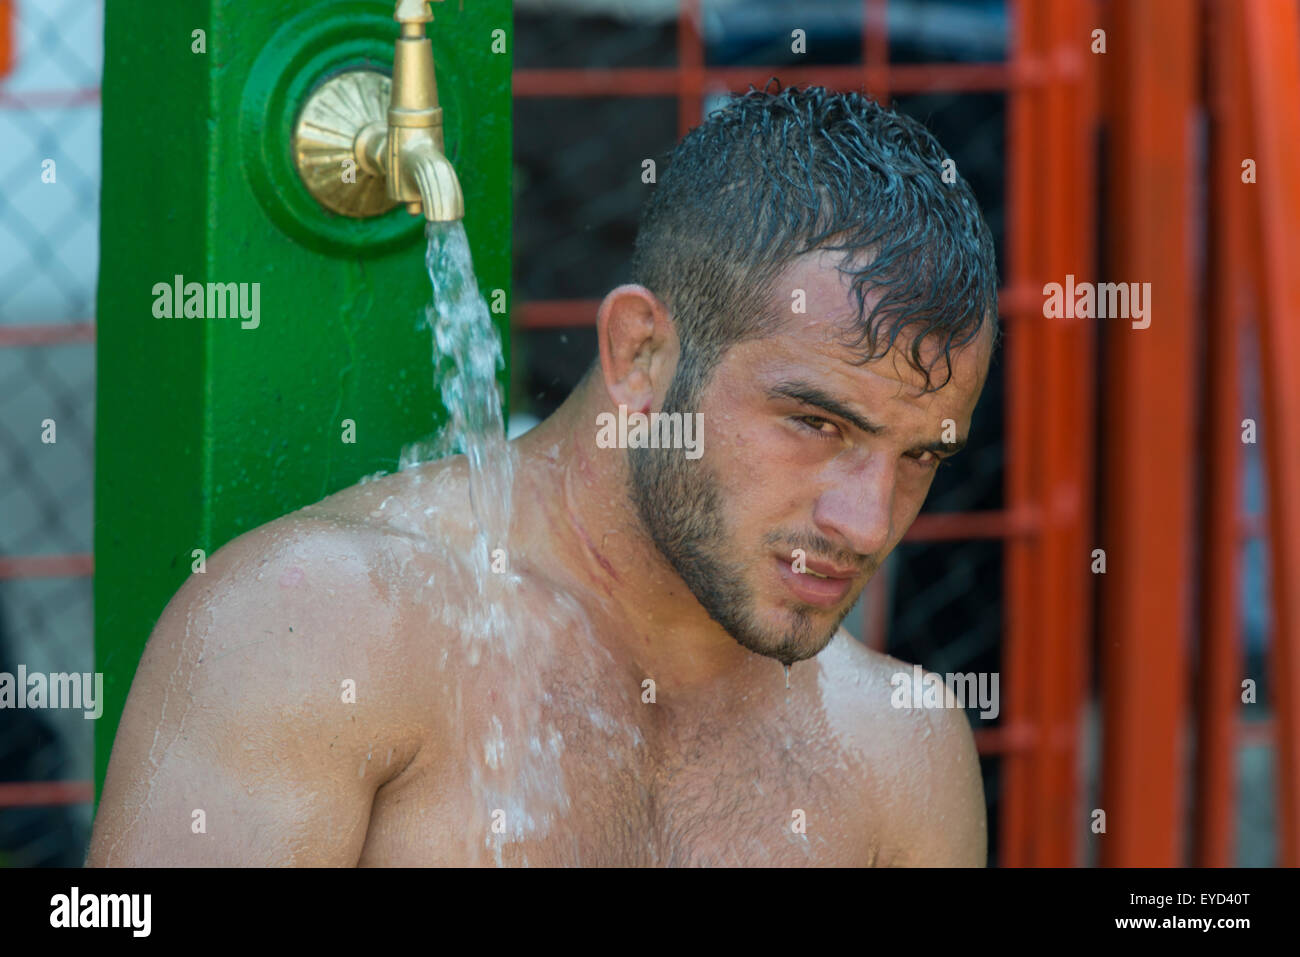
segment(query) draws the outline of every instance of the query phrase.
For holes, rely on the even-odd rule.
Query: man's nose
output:
[[[897,468],[888,455],[876,454],[869,457],[863,464],[840,477],[836,484],[822,493],[815,506],[813,520],[821,531],[860,555],[880,557],[892,538],[893,500]]]

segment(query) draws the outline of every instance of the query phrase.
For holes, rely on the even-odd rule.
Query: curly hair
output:
[[[944,164],[948,156],[925,126],[854,92],[836,93],[817,86],[769,92],[775,77],[764,88],[733,95],[677,144],[654,192],[643,209],[631,265],[632,279],[657,294],[670,309],[682,347],[678,394],[696,394],[728,346],[771,334],[782,320],[770,308],[773,285],[791,258],[816,249],[843,250],[840,272],[850,275],[859,308],[844,343],[865,363],[888,353],[903,330],[915,327],[907,361],[924,375],[928,392],[941,388],[952,376],[952,351],[973,341],[987,321],[998,339],[996,266],[991,235],[967,182]],[[941,353],[926,366],[920,346],[932,337],[942,345]],[[948,375],[936,386],[931,371],[941,357]],[[865,317],[866,295],[876,289],[881,296]]]

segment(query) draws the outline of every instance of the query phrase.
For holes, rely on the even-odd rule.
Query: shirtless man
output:
[[[631,283],[610,291],[598,311],[599,359],[557,413],[511,444],[517,459],[509,535],[508,642],[481,640],[491,621],[465,559],[476,548],[464,455],[361,483],[232,540],[178,591],[159,619],[138,668],[116,739],[88,856],[88,865],[681,865],[985,865],[986,820],[978,758],[963,710],[891,707],[891,677],[910,666],[865,648],[839,628],[862,588],[917,516],[939,462],[964,444],[997,338],[992,240],[966,184],[945,181],[944,152],[919,125],[855,96],[817,89],[745,93],[682,140],[642,219]],[[610,449],[597,441],[598,415],[626,410],[700,412],[706,437],[701,458],[677,449]]]

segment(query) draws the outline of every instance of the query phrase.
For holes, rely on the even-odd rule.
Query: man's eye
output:
[[[914,453],[908,453],[906,454],[924,468],[933,469],[948,464],[945,460],[940,458],[937,454],[929,450],[924,450]]]
[[[838,437],[840,433],[835,424],[823,418],[815,416],[797,416],[792,419],[804,430],[824,439],[832,439]],[[830,427],[828,430],[822,427]]]

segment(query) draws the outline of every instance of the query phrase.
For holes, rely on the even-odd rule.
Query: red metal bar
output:
[[[512,77],[512,94],[518,98],[593,97],[676,97],[681,84],[675,67],[627,67],[623,68],[558,68],[516,69]]]
[[[1034,866],[1069,866],[1077,861],[1084,820],[1077,783],[1082,722],[1088,681],[1087,648],[1092,577],[1090,569],[1092,438],[1092,383],[1094,319],[1042,319],[1041,390],[1035,394],[1045,428],[1035,438],[1034,449],[1042,464],[1042,563],[1036,568],[1039,618],[1034,639],[1040,647],[1035,681],[1039,690],[1037,714],[1041,730],[1030,776],[1033,804],[1031,861]],[[1092,264],[1092,126],[1085,114],[1080,45],[1087,33],[1078,0],[1045,5],[1041,23],[1043,50],[1054,67],[1041,97],[1043,105],[1039,160],[1044,190],[1038,208],[1044,281],[1064,282],[1067,275],[1089,275]]]
[[[978,753],[982,756],[1009,755],[1030,752],[1036,747],[1040,733],[1036,726],[1028,722],[1003,724],[993,727],[972,729]],[[1256,721],[1239,721],[1235,723],[1234,737],[1242,747],[1269,747],[1276,732],[1275,722],[1269,720]]]
[[[683,95],[694,83],[701,91],[711,88],[744,90],[752,83],[760,88],[775,74],[784,85],[816,84],[839,89],[857,89],[864,85],[884,101],[878,91],[897,94],[940,92],[964,93],[1006,91],[1023,86],[1034,86],[1046,80],[1046,71],[1031,69],[1016,75],[1006,63],[894,64],[887,68],[846,65],[703,67],[702,58],[692,77],[684,80],[676,68],[524,69],[515,71],[512,82],[513,95],[522,98],[545,97],[673,97]],[[685,40],[679,37],[679,57],[683,45],[690,42],[689,34]]]
[[[971,729],[978,753],[982,756],[1001,755],[1005,761],[1008,756],[1026,753],[1034,748],[1039,736],[1037,728],[1029,722],[1004,723],[996,727]]]
[[[14,66],[16,45],[15,41],[16,33],[14,10],[12,0],[0,0],[0,79],[10,73]]]
[[[0,325],[0,348],[36,346],[80,342],[94,342],[96,337],[94,323],[90,322],[80,323],[53,323],[18,325]]]
[[[11,92],[0,90],[0,109],[29,110],[73,108],[99,104],[101,94],[99,86],[61,90],[36,90]]]
[[[1009,715],[1038,729],[1032,750],[1008,755],[1004,766],[1003,861],[1010,866],[1061,866],[1075,862],[1082,812],[1076,778],[1087,677],[1090,578],[1086,534],[1091,528],[1091,441],[1094,412],[1091,378],[1094,331],[1090,320],[1048,321],[1042,316],[1043,283],[1091,272],[1092,213],[1088,204],[1094,178],[1091,143],[1095,112],[1089,74],[1078,47],[1086,19],[1078,1],[1051,5],[1020,3],[1014,9],[1013,72],[1047,85],[1027,84],[1012,97],[1008,129],[1008,270],[1016,297],[1004,306],[1010,318],[1007,340],[1008,509],[1042,514],[1040,537],[1007,542],[1005,604],[1009,611],[1003,658]]]
[[[543,300],[521,303],[513,312],[515,330],[529,330],[553,328],[573,328],[593,326],[602,300],[596,299],[578,300]]]
[[[83,804],[93,802],[93,782],[86,780],[71,781],[0,783],[0,808],[48,806]]]
[[[1059,362],[1059,328],[1044,321],[1040,308],[1031,321],[1035,324],[1033,383],[1020,397],[1034,395],[1036,426],[1024,455],[1033,458],[1033,497],[1049,518],[1035,543],[1037,556],[1032,571],[1034,600],[1025,612],[1032,631],[1028,639],[1034,644],[1032,672],[1020,675],[1020,681],[1033,681],[1032,710],[1027,717],[1036,730],[1023,785],[1027,793],[1030,812],[1027,816],[1023,866],[1064,866],[1054,853],[1051,821],[1043,804],[1054,743],[1049,714],[1051,698],[1056,689],[1063,640],[1058,619],[1063,583],[1057,579],[1058,518],[1049,504],[1052,482],[1060,476],[1053,454],[1060,455],[1063,417],[1060,376],[1069,372]],[[1062,130],[1050,109],[1060,97],[1054,83],[1035,88],[1033,95],[1037,149],[1034,156],[1035,172],[1030,184],[1034,197],[1035,221],[1027,240],[1034,243],[1032,275],[1035,285],[1062,280],[1060,227],[1050,222],[1063,214],[1059,192]],[[1034,31],[1026,38],[1032,43],[1035,56],[1049,63],[1053,43],[1050,5],[1042,5],[1029,24]],[[1052,807],[1058,822],[1065,809]]]
[[[1241,555],[1238,514],[1241,500],[1240,380],[1241,338],[1248,273],[1243,263],[1247,227],[1243,220],[1240,158],[1255,154],[1248,146],[1244,110],[1244,45],[1236,19],[1229,14],[1221,0],[1210,5],[1206,36],[1209,54],[1208,87],[1212,124],[1209,195],[1212,219],[1209,230],[1208,315],[1205,378],[1205,474],[1201,505],[1203,540],[1199,607],[1202,631],[1197,660],[1197,742],[1193,812],[1193,863],[1197,866],[1224,867],[1233,864],[1235,825],[1236,738],[1240,674],[1239,566]]]
[[[864,79],[867,87],[874,95],[878,102],[888,103],[890,98],[889,49],[887,6],[889,0],[863,0],[862,60]]]
[[[1010,540],[1030,538],[1040,533],[1043,524],[1038,512],[1029,506],[1016,510],[996,510],[954,513],[928,513],[919,515],[902,540],[909,542],[979,540],[984,539],[1003,539]]]
[[[573,299],[569,300],[536,300],[519,304],[513,312],[515,330],[527,330],[551,328],[577,328],[594,325],[602,299]],[[999,291],[999,301],[1004,314],[1033,310],[1041,315],[1042,298],[1040,285],[1037,290],[1025,287],[1008,287]]]
[[[1024,400],[1037,393],[1037,339],[1041,332],[1041,310],[1028,295],[1002,305],[1007,319],[1004,352],[1005,375],[1004,430],[1006,437],[1005,492],[1006,509],[1020,514],[1035,509],[1035,460],[1029,454],[1041,429],[1038,403]],[[1003,721],[1036,727],[1036,662],[1035,623],[1038,613],[1035,571],[1040,561],[1038,536],[1007,541],[1004,547],[1004,607],[1006,611],[1003,641]],[[1006,270],[1011,288],[1025,289],[1041,276],[1034,260],[1039,246],[1035,213],[1040,169],[1033,151],[1040,126],[1041,108],[1035,86],[1015,89],[1007,107]],[[1025,866],[1032,861],[1030,842],[1034,809],[1031,786],[1032,754],[1027,749],[1007,753],[1002,760],[1003,795],[1000,804],[1000,860],[1003,866]],[[1010,10],[1013,34],[1010,45],[1010,68],[1020,74],[1038,47],[1041,7],[1030,0],[1017,0]]]
[[[1099,341],[1097,325],[1091,324],[1077,328],[1074,344],[1079,350],[1075,396],[1081,427],[1076,462],[1081,494],[1081,511],[1074,532],[1080,551],[1074,555],[1075,562],[1085,553],[1089,562],[1086,572],[1082,563],[1075,565],[1079,621],[1071,666],[1075,674],[1073,714],[1078,718],[1071,741],[1077,770],[1084,765],[1078,749],[1084,747],[1094,695],[1094,658],[1098,580],[1091,570],[1091,549],[1098,544],[1095,540],[1099,509],[1096,472],[1100,404],[1094,370],[1098,367]],[[1100,261],[1098,243],[1100,162],[1097,149],[1102,133],[1101,90],[1102,61],[1079,38],[1091,35],[1090,25],[1100,21],[1100,0],[1080,0],[1075,13],[1073,44],[1063,69],[1079,71],[1080,138],[1076,141],[1075,170],[1080,188],[1072,192],[1078,224],[1074,234],[1080,244],[1074,255],[1094,264]],[[1074,791],[1071,821],[1089,821],[1085,785],[1076,772],[1071,778]],[[1074,864],[1082,863],[1087,832],[1081,827],[1075,828]]]
[[[1122,320],[1108,320],[1106,404],[1104,422],[1107,511],[1102,533],[1109,569],[1103,578],[1101,643],[1103,708],[1101,808],[1106,814],[1107,832],[1101,841],[1100,862],[1107,866],[1175,866],[1181,864],[1185,817],[1184,756],[1188,706],[1187,671],[1191,626],[1193,480],[1195,465],[1195,277],[1187,237],[1191,234],[1198,57],[1195,26],[1198,8],[1181,0],[1129,0],[1111,5],[1106,62],[1110,132],[1107,273],[1113,281],[1151,282],[1153,308],[1149,328],[1135,329]]]
[[[882,653],[886,652],[888,641],[888,618],[889,588],[883,567],[869,581],[864,591],[864,604],[861,627],[863,643],[874,650]]]
[[[20,556],[0,557],[0,580],[44,578],[81,577],[93,574],[93,556],[89,554],[65,554],[44,556]]]
[[[678,100],[678,138],[682,137],[701,122],[704,90],[706,84],[703,41],[700,32],[699,0],[680,0],[677,40],[678,68],[675,72],[677,85],[676,92]]]
[[[1300,88],[1300,10],[1294,0],[1259,0],[1234,7],[1244,19],[1251,122],[1260,182],[1251,187],[1258,209],[1262,275],[1259,332],[1266,437],[1263,449],[1268,478],[1268,511],[1273,628],[1271,651],[1277,725],[1277,767],[1280,864],[1289,867],[1300,866],[1300,504],[1295,493],[1300,487],[1300,360],[1300,182],[1296,174],[1296,157],[1300,155],[1300,117],[1294,100]]]

